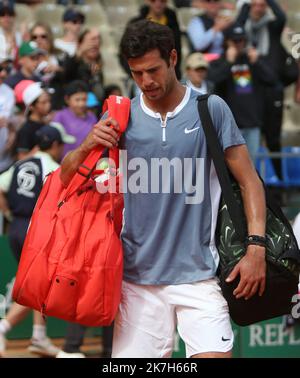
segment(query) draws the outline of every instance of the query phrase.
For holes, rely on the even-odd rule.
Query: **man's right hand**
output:
[[[110,148],[117,146],[119,140],[119,136],[118,132],[119,128],[117,121],[110,117],[105,120],[101,120],[95,125],[82,144],[81,147],[83,151],[89,152],[95,148],[96,146],[101,145],[105,147]]]

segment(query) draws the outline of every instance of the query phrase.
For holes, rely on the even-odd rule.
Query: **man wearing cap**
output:
[[[77,47],[79,35],[81,31],[82,26],[85,20],[85,16],[77,9],[69,8],[64,12],[62,23],[63,21],[64,34],[62,38],[55,39],[54,43],[54,47],[64,52],[71,57],[75,55]]]
[[[75,143],[75,138],[67,134],[61,125],[57,124],[50,124],[42,127],[37,131],[36,136],[39,151],[29,158],[18,162],[7,171],[0,175],[0,209],[10,222],[8,237],[11,248],[17,261],[19,261],[31,215],[40,192],[46,175],[58,168],[63,149],[64,143]],[[60,350],[52,344],[46,335],[46,326],[44,320],[39,312],[34,312],[34,320],[33,333],[29,350],[33,353],[54,358]],[[4,354],[5,348],[5,334],[13,327],[23,320],[31,310],[18,304],[14,303],[4,319],[0,321],[0,356]]]
[[[212,93],[214,85],[211,81],[207,80],[208,69],[209,65],[205,59],[203,54],[199,53],[193,53],[187,57],[186,62],[186,69],[185,73],[186,79],[185,85],[189,86],[196,91],[202,94]]]
[[[252,159],[254,159],[260,143],[260,131],[263,125],[263,90],[265,86],[272,86],[276,78],[274,73],[267,64],[264,57],[260,56],[257,50],[253,47],[247,47],[247,38],[244,28],[238,25],[234,25],[225,32],[225,51],[221,58],[211,63],[211,67],[209,73],[209,77],[215,82],[215,93],[221,96],[228,104],[232,112],[245,140]]]
[[[32,41],[28,42],[23,42],[19,49],[18,53],[19,57],[20,70],[6,79],[5,83],[14,89],[19,82],[23,80],[29,80],[38,81],[39,79],[34,73],[39,63],[40,57],[41,55],[46,54],[44,50],[38,48],[36,43]]]
[[[16,98],[21,100],[26,107],[25,113],[26,115],[26,120],[20,129],[17,134],[16,145],[17,159],[23,159],[34,153],[37,148],[37,140],[35,136],[36,132],[43,126],[45,125],[48,114],[49,115],[51,108],[51,103],[50,96],[42,87],[40,82],[35,82],[26,80],[28,81],[22,81],[16,85],[15,90]]]

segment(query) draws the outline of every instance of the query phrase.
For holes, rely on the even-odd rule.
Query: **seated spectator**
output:
[[[36,43],[31,41],[32,42],[23,42],[19,50],[19,61],[20,69],[16,73],[9,76],[8,77],[5,82],[8,86],[9,85],[13,90],[17,84],[23,80],[27,80],[38,81],[39,79],[35,72],[40,60],[41,55],[45,55],[45,51],[38,48]]]
[[[63,100],[63,89],[61,84],[63,79],[63,72],[62,61],[64,57],[62,52],[54,47],[54,43],[52,31],[48,24],[40,22],[38,22],[30,29],[30,39],[37,43],[37,47],[47,52],[45,55],[41,55],[39,64],[35,72],[41,82],[43,82],[44,86],[53,90],[52,98],[52,109],[58,110],[62,108],[64,103]]]
[[[186,62],[185,80],[185,84],[193,89],[198,92],[202,94],[212,93],[214,85],[211,81],[207,80],[208,71],[209,63],[205,59],[204,55],[200,53],[193,53],[187,57]]]
[[[204,14],[192,18],[188,26],[187,32],[191,45],[193,51],[198,51],[204,53],[211,53],[222,54],[223,50],[223,31],[231,25],[233,21],[232,17],[221,11],[223,4],[221,0],[201,0],[199,3],[199,8],[204,10]]]
[[[71,8],[66,10],[63,16],[63,23],[64,33],[62,38],[57,38],[54,42],[54,46],[58,49],[65,52],[69,56],[73,56],[75,55],[78,43],[78,39],[81,31],[82,26],[85,20],[85,16],[79,11]]]
[[[13,61],[17,58],[17,54],[18,48],[22,42],[22,36],[20,32],[16,31],[15,22],[15,12],[13,4],[10,2],[4,3],[6,2],[0,2],[0,29],[1,47],[2,54],[8,57]]]
[[[11,63],[8,58],[0,56],[0,172],[6,170],[13,162],[10,152],[11,140],[10,136],[9,119],[13,114],[15,103],[15,98],[13,90],[9,86],[3,83],[7,76],[7,72],[8,68]]]
[[[225,51],[221,58],[211,63],[209,77],[215,82],[215,93],[222,97],[226,101],[230,108],[245,140],[251,156],[254,159],[260,144],[260,130],[263,124],[263,90],[265,86],[272,86],[276,78],[275,74],[269,67],[264,57],[259,55],[258,51],[253,47],[246,48],[247,44],[247,39],[245,31],[241,26],[233,26],[225,33]]]
[[[88,89],[94,93],[101,102],[103,98],[103,84],[102,63],[102,59],[100,51],[100,45],[101,41],[99,31],[96,29],[87,29],[80,35],[79,40],[78,48],[75,56],[66,58],[64,65],[64,76],[65,84],[75,80],[82,80],[88,85]]]
[[[169,26],[172,30],[174,34],[175,42],[175,47],[177,51],[178,56],[178,60],[176,68],[176,74],[179,80],[181,77],[180,67],[181,65],[181,34],[176,14],[173,10],[167,7],[167,0],[146,0],[145,3],[147,4],[140,8],[140,12],[139,16],[131,20],[130,23],[138,21],[144,19],[148,19],[152,21],[160,24]],[[124,63],[123,61],[122,64],[125,69]],[[128,71],[127,67],[126,69],[127,73]]]
[[[87,106],[87,98],[89,90],[87,84],[82,81],[77,80],[70,83],[65,90],[65,101],[67,105],[67,108],[57,112],[53,118],[53,122],[60,122],[68,133],[76,138],[76,142],[65,147],[63,157],[68,152],[76,148],[81,144],[97,121],[96,117],[93,113],[88,111]]]
[[[16,145],[16,151],[18,160],[26,158],[37,152],[37,141],[35,135],[38,130],[47,123],[49,114],[51,109],[51,104],[50,95],[41,87],[41,83],[30,82],[23,91],[22,96],[23,101],[26,107],[26,111],[25,112],[27,116],[25,122],[17,134]],[[21,82],[15,87],[15,93],[17,96],[18,89],[23,83]]]
[[[281,79],[282,61],[282,53],[281,36],[287,19],[283,10],[278,1],[274,0],[252,0],[243,5],[237,19],[240,24],[244,25],[250,45],[255,46],[261,56],[265,57],[271,70],[275,72],[277,79],[272,87],[266,87],[264,91],[264,109],[263,132],[268,149],[272,152],[280,152],[281,148],[281,134],[283,115],[284,93],[284,85]],[[281,164],[281,159],[277,158],[272,159],[277,176],[282,179]]]
[[[39,22],[32,27],[30,31],[30,40],[35,42],[38,48],[45,51],[46,53],[40,56],[39,66],[37,67],[37,71],[39,74],[42,82],[46,84],[49,83],[56,73],[62,72],[62,68],[59,63],[58,56],[61,52],[60,50],[55,50],[54,45],[53,36],[51,28],[47,24]]]

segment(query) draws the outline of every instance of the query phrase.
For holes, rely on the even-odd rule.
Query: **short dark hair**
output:
[[[169,61],[171,52],[175,47],[174,36],[173,31],[169,27],[147,20],[141,20],[129,24],[125,31],[120,44],[120,51],[122,56],[127,60],[131,58],[138,58],[153,50],[158,49],[162,58],[169,66]]]
[[[65,95],[69,97],[70,96],[74,95],[74,94],[83,92],[88,93],[89,91],[88,85],[83,81],[81,80],[74,80],[67,85],[65,89]]]

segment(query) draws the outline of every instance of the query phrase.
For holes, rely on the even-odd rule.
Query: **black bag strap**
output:
[[[209,95],[201,95],[197,97],[198,103],[198,110],[210,154],[213,161],[220,184],[222,190],[222,194],[228,210],[231,219],[237,234],[240,240],[244,241],[247,235],[247,230],[245,230],[241,221],[243,214],[235,197],[229,173],[226,164],[223,151],[220,144],[208,107],[208,101]]]

